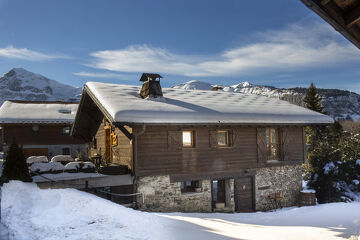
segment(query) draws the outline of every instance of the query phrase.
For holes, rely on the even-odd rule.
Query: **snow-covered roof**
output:
[[[140,86],[113,84],[94,82],[88,82],[85,86],[86,91],[97,102],[106,113],[105,114],[114,122],[128,123],[169,124],[268,124],[328,124],[334,122],[331,117],[295,105],[285,101],[253,94],[233,93],[217,91],[188,90],[169,88],[163,88],[163,98],[152,98],[142,99],[139,94]]]
[[[47,124],[52,123],[68,123],[70,124],[74,122],[75,117],[78,106],[78,103],[56,102],[43,102],[21,101],[5,101],[0,108],[0,123],[37,123],[39,124],[43,123]]]

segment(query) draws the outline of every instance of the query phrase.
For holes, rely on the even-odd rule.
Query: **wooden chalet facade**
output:
[[[297,203],[302,181],[301,166],[306,156],[303,126],[314,124],[328,124],[332,122],[331,118],[280,100],[246,94],[215,91],[193,91],[174,89],[163,89],[161,97],[156,94],[143,97],[139,95],[140,88],[136,86],[96,83],[86,83],[72,131],[74,136],[89,142],[89,154],[94,155],[100,154],[111,164],[127,166],[135,177],[133,185],[135,191],[144,195],[144,202],[138,201],[140,209],[155,211],[209,212],[214,211],[231,212],[235,211],[242,212],[273,209],[278,207],[291,206]],[[267,109],[271,105],[275,109]]]
[[[14,140],[23,147],[25,157],[34,156],[46,156],[50,158],[56,155],[70,155],[76,157],[80,151],[84,156],[87,155],[85,142],[80,139],[76,139],[70,136],[70,132],[78,105],[79,103],[54,101],[53,102],[25,101],[12,100],[4,102],[0,109],[0,124],[2,129],[1,142],[5,153],[10,145]]]

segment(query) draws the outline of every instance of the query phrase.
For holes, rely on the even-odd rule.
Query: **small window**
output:
[[[70,128],[68,125],[67,127],[63,127],[62,131],[63,135],[70,135]]]
[[[198,181],[194,181],[188,180],[189,181],[185,181],[181,182],[180,187],[182,193],[191,192],[200,192],[201,190],[201,182],[197,180]]]
[[[229,131],[225,130],[221,130],[217,131],[217,142],[218,146],[222,147],[226,147],[230,146],[229,141]]]
[[[68,148],[63,148],[62,151],[62,155],[70,155],[70,149]]]
[[[279,138],[280,140],[279,129],[277,128],[266,128],[266,136],[267,154],[267,160],[280,160],[280,147]]]
[[[183,147],[194,147],[194,132],[192,131],[183,131],[182,133]]]
[[[39,131],[39,125],[32,125],[31,130],[33,131],[31,132],[38,133]]]

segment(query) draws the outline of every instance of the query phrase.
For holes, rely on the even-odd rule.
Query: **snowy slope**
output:
[[[8,72],[1,77],[0,78],[0,105],[6,100],[27,100],[48,101],[52,100],[73,101],[79,101],[81,95],[82,89],[59,83],[59,82],[49,79],[41,75],[30,72],[22,68],[13,68]]]
[[[323,100],[324,109],[330,116],[338,118],[351,118],[355,120],[360,118],[360,95],[349,91],[334,89],[318,89],[318,91]],[[282,88],[277,88],[270,86],[254,85],[248,82],[243,82],[230,86],[223,86],[223,91],[232,92],[237,92],[254,94],[266,96],[273,98],[277,98],[288,101],[297,105],[304,106],[303,98],[306,93],[307,88],[292,88],[288,89]],[[172,88],[192,89],[211,90],[213,85],[209,84],[209,83],[192,80],[193,81],[186,82],[182,84],[176,85]]]
[[[12,240],[61,240],[65,239],[74,240],[118,240],[122,239],[153,240],[229,240],[233,239],[262,240],[295,240],[312,239],[321,240],[344,239],[358,239],[360,232],[360,202],[325,204],[311,207],[293,208],[287,208],[273,212],[242,213],[238,214],[202,213],[148,213],[129,209],[85,192],[72,189],[46,189],[40,190],[34,183],[24,183],[16,181],[12,181],[2,186],[1,221],[7,227]]]

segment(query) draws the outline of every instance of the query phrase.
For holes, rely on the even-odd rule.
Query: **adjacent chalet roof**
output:
[[[360,48],[360,0],[302,0],[303,3],[326,21],[356,46]]]
[[[310,124],[330,124],[334,120],[328,116],[295,105],[285,101],[253,94],[233,93],[217,91],[183,90],[184,89],[163,88],[163,98],[150,98],[142,99],[139,94],[140,86],[113,84],[94,82],[88,82],[85,86],[75,125],[80,125],[89,120],[79,120],[82,113],[87,110],[83,107],[85,99],[91,99],[95,103],[88,105],[90,108],[96,104],[103,114],[112,122],[132,125],[137,124],[301,124],[305,125]],[[82,115],[94,116],[94,109],[92,113],[87,113]]]
[[[70,102],[65,102],[55,101],[51,102],[29,101],[18,101],[12,100],[10,101],[5,101],[0,108],[0,123],[6,123],[4,124],[15,123],[33,123],[44,124],[63,123],[72,124],[74,121],[76,113],[78,107],[78,103]]]

